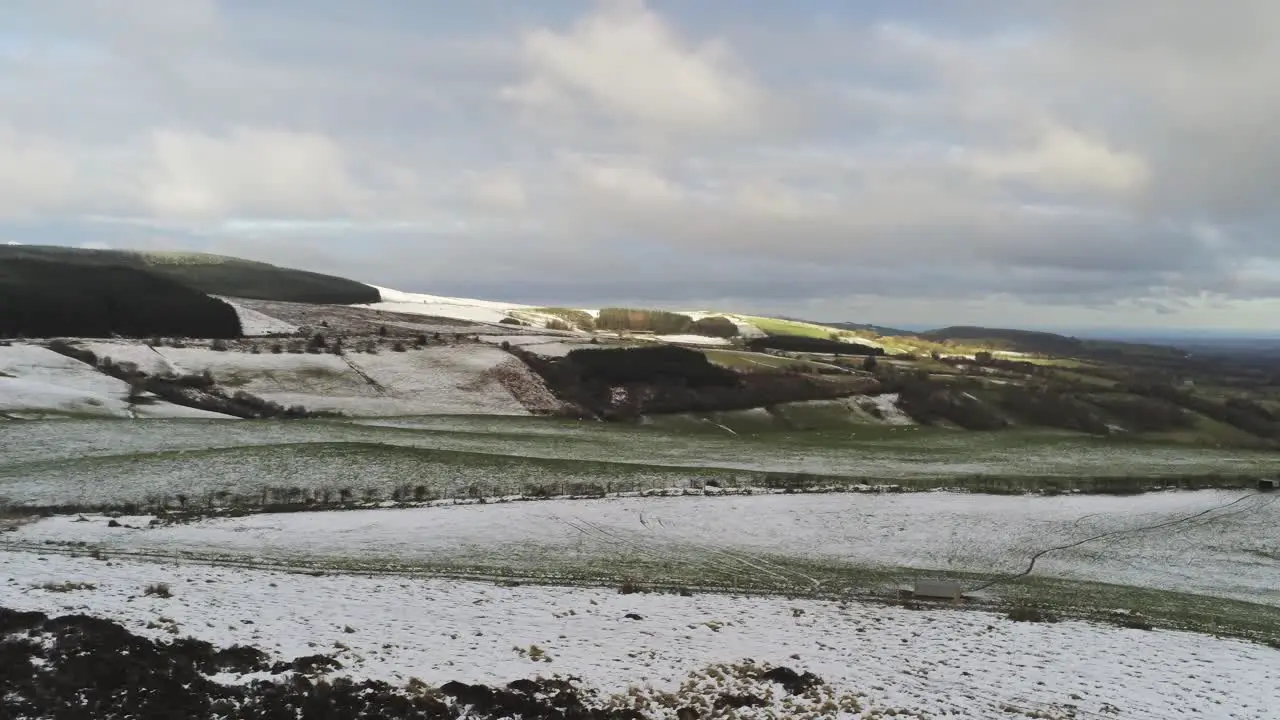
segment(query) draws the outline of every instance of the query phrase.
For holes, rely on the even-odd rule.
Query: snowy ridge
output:
[[[498,323],[507,318],[510,311],[519,309],[530,310],[532,306],[492,301],[412,293],[371,285],[381,294],[382,302],[359,306],[385,311],[424,315],[486,323]]]

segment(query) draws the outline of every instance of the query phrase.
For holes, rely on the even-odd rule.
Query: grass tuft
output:
[[[147,586],[144,590],[144,595],[162,598],[169,598],[173,596],[169,585],[165,583],[156,583]]]
[[[85,591],[97,589],[96,583],[65,581],[60,583],[48,582],[42,584],[37,587],[48,592],[65,593],[76,591]]]

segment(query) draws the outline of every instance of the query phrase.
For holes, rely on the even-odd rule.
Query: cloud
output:
[[[637,0],[616,0],[604,4],[563,32],[543,27],[526,32],[521,42],[527,78],[505,90],[506,97],[534,112],[600,114],[622,124],[633,124],[642,130],[722,134],[753,127],[762,101],[759,90],[723,40],[710,39],[695,43],[683,39],[665,20]]]
[[[56,139],[33,133],[22,133],[0,122],[0,219],[26,218],[67,206],[74,191],[75,162],[68,149],[61,146]]]
[[[501,170],[492,172],[478,174],[472,181],[472,189],[475,199],[486,207],[498,210],[517,211],[526,209],[528,205],[528,195],[520,175],[508,170]]]
[[[144,206],[157,216],[167,218],[216,218],[241,215],[333,216],[359,211],[363,194],[347,173],[342,150],[330,139],[320,134],[249,128],[237,128],[222,136],[187,131],[159,130],[151,138],[152,167],[143,175]]]
[[[447,10],[321,0],[264,2],[15,0],[17,23],[0,32],[0,234],[23,241],[211,248],[418,290],[584,305],[631,301],[674,307],[723,303],[750,310],[892,323],[899,315],[997,324],[1052,316],[1110,323],[1270,323],[1263,310],[1280,291],[1280,215],[1273,198],[1280,176],[1279,5],[1254,0],[1045,3],[983,0],[960,12],[917,4],[782,4],[748,14],[662,0],[577,0],[551,5],[460,4]]]
[[[1149,180],[1150,172],[1144,160],[1133,153],[1115,150],[1101,142],[1069,128],[1051,124],[1043,128],[1034,144],[1018,150],[1001,152],[980,151],[966,159],[974,172],[987,179],[1024,181],[1039,188],[1050,191],[1091,190],[1110,193],[1131,193],[1141,190]]]

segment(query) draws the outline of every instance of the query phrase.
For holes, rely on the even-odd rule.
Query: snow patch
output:
[[[238,316],[244,336],[263,336],[273,334],[290,334],[298,331],[298,326],[242,305],[232,298],[215,296],[232,306]]]
[[[900,426],[915,425],[915,421],[897,405],[900,398],[897,393],[887,393],[882,395],[872,396],[866,396],[858,402],[865,402],[875,408],[881,420],[887,424]]]
[[[493,301],[405,292],[371,285],[380,293],[382,302],[357,306],[393,312],[425,315],[487,323],[499,323],[513,310],[530,310],[533,306]]]

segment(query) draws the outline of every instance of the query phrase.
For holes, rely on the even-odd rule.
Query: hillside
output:
[[[216,338],[238,337],[243,330],[234,308],[228,304],[168,278],[135,267],[109,265],[97,266],[22,257],[0,259],[0,337],[29,336],[33,337],[68,336],[107,337],[113,335],[140,337],[156,334],[177,334]]]
[[[1049,356],[1081,358],[1119,358],[1137,356],[1164,358],[1183,358],[1187,352],[1170,346],[1105,340],[1085,340],[1049,332],[967,326],[954,326],[919,333],[918,337],[946,344],[970,347],[977,345],[988,349]]]
[[[182,286],[210,295],[314,303],[346,304],[375,303],[381,299],[377,290],[371,286],[348,279],[235,258],[202,253],[99,250],[46,246],[4,245],[0,247],[0,267],[22,260],[65,265],[67,273],[114,268],[124,268],[155,277],[163,278]]]
[[[419,414],[556,414],[624,421],[684,418],[716,432],[828,431],[870,425],[916,424],[947,430],[987,431],[1033,428],[1170,443],[1248,447],[1280,447],[1280,377],[1265,356],[1189,354],[1173,347],[1075,338],[1045,332],[953,326],[916,334],[868,325],[825,325],[800,320],[704,310],[682,312],[628,307],[581,308],[551,307],[413,293],[219,256],[0,246],[0,336],[145,337],[145,343],[75,343],[97,355],[86,362],[126,385],[137,385],[170,400],[240,417],[305,416],[302,410],[367,417]],[[44,393],[18,362],[0,380],[0,406],[14,411],[97,412],[97,400],[72,387]],[[298,297],[359,301],[343,303],[289,300]],[[245,338],[218,348],[211,338]],[[199,388],[173,384],[184,375]],[[253,398],[237,406],[239,393]]]

